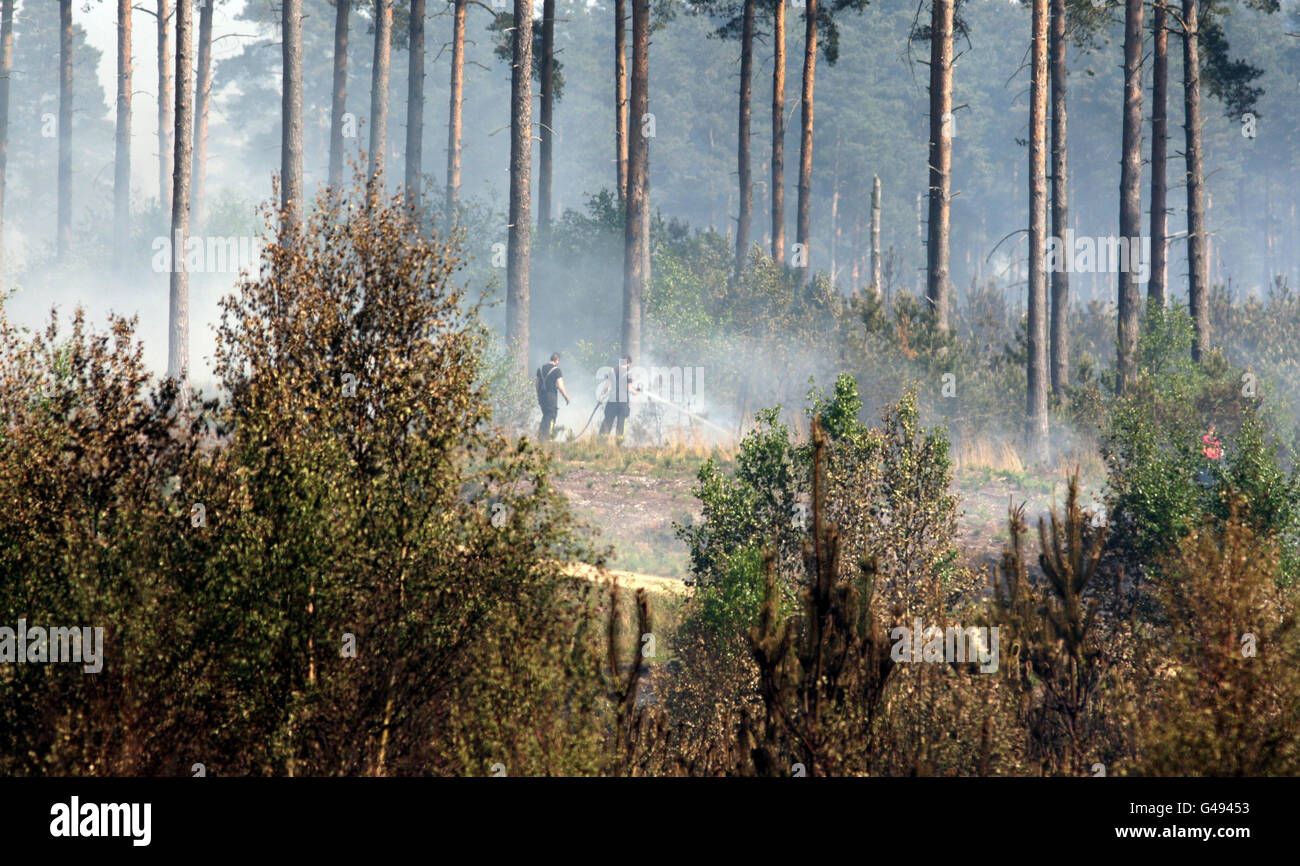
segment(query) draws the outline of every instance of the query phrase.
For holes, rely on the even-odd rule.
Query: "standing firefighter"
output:
[[[559,367],[560,353],[551,354],[549,362],[538,368],[535,378],[538,402],[542,412],[542,418],[538,433],[539,439],[553,439],[555,434],[555,424],[558,412],[558,395],[563,395],[567,405],[572,402],[564,386],[563,375]]]
[[[608,370],[605,410],[600,430],[602,436],[610,432],[612,428],[617,427],[617,442],[623,441],[625,423],[630,414],[630,396],[639,390],[632,382],[630,355],[624,355],[617,362],[614,368]]]

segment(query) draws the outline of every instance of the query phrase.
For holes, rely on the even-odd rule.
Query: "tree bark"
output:
[[[624,350],[636,363],[641,356],[642,300],[650,278],[649,263],[649,229],[648,172],[649,142],[644,124],[648,112],[650,0],[632,0],[633,53],[630,86],[630,126],[627,207],[625,225],[625,245],[622,344]]]
[[[461,125],[463,98],[463,79],[467,0],[454,0],[453,40],[450,81],[447,164],[447,220],[454,221],[457,210],[461,168]]]
[[[817,0],[806,0],[805,13],[805,42],[801,105],[801,137],[796,230],[797,242],[802,245],[805,268],[805,279],[811,281],[813,271],[811,257],[811,183],[815,101],[814,93],[817,49]]]
[[[194,162],[192,172],[193,195],[191,217],[192,230],[196,233],[202,233],[206,192],[206,170],[210,97],[212,80],[211,61],[214,0],[210,0],[200,7],[198,28],[197,79],[195,102],[196,127],[194,143]]]
[[[929,193],[929,219],[927,249],[927,300],[935,315],[936,324],[941,333],[948,330],[950,288],[949,283],[949,211],[951,171],[953,29],[954,0],[932,0],[930,90]]]
[[[626,0],[615,0],[614,5],[615,16],[614,39],[615,43],[614,72],[616,116],[615,126],[617,187],[620,202],[626,202],[628,183],[628,157],[629,151],[628,128],[628,92],[626,46]]]
[[[507,342],[513,358],[515,375],[526,379],[529,353],[531,206],[530,197],[531,174],[532,32],[533,0],[514,0],[514,24],[512,38],[510,184],[509,209],[509,241],[507,255]]]
[[[1050,0],[1050,76],[1052,127],[1051,139],[1052,183],[1051,213],[1052,235],[1063,245],[1068,225],[1068,202],[1069,196],[1068,173],[1067,52],[1065,0]],[[1053,271],[1050,277],[1051,288],[1050,353],[1051,390],[1059,402],[1064,402],[1069,381],[1069,276],[1068,269],[1061,267]]]
[[[782,264],[785,260],[784,199],[783,191],[784,179],[784,145],[785,127],[784,104],[786,52],[785,15],[784,0],[780,0],[773,5],[773,40],[774,46],[772,104],[771,204],[771,254],[774,261]]]
[[[1126,0],[1124,49],[1125,91],[1122,136],[1122,151],[1120,193],[1120,234],[1130,246],[1129,261],[1119,263],[1127,266],[1118,268],[1118,305],[1117,332],[1119,387],[1121,394],[1136,382],[1137,345],[1141,299],[1135,271],[1132,245],[1140,240],[1141,230],[1142,86],[1141,73],[1143,0]]]
[[[554,128],[554,50],[555,0],[543,0],[543,6],[540,84],[540,103],[541,119],[539,129],[539,162],[540,174],[538,186],[538,222],[539,234],[544,238],[549,228],[552,208],[552,183]]]
[[[871,203],[870,236],[870,253],[871,283],[873,291],[877,298],[881,298],[882,290],[881,286],[882,276],[880,238],[881,218],[881,201],[882,191],[880,177],[873,175],[873,185]]]
[[[282,209],[287,226],[301,226],[303,210],[303,63],[302,0],[282,0],[282,51],[283,73],[282,100],[282,156],[281,175]]]
[[[173,114],[173,89],[170,42],[170,19],[172,14],[170,0],[157,0],[157,15],[158,114],[159,182],[160,209],[171,212],[172,206],[171,196],[173,184]]]
[[[328,184],[332,197],[337,196],[343,184],[344,149],[343,125],[346,109],[348,52],[351,0],[337,0],[334,40]]]
[[[1184,92],[1186,181],[1188,220],[1189,309],[1193,321],[1194,333],[1192,356],[1195,361],[1202,360],[1211,340],[1208,300],[1209,276],[1208,272],[1206,202],[1205,195],[1200,102],[1199,35],[1198,5],[1196,0],[1183,0],[1184,38]]]
[[[172,264],[170,279],[168,376],[177,380],[181,388],[181,404],[187,403],[189,384],[189,284],[185,261],[185,246],[189,237],[193,115],[193,95],[190,85],[193,64],[191,55],[192,3],[180,2],[175,9],[176,27],[175,79],[176,83],[171,232]]]
[[[132,114],[132,0],[118,0],[117,11],[117,83],[114,184],[114,264],[119,269],[124,265],[130,245],[131,118]]]
[[[4,0],[0,5],[0,289],[4,286],[4,272],[3,214],[7,177],[7,162],[9,111],[10,78],[12,67],[14,0]]]
[[[739,192],[739,201],[736,238],[735,279],[739,280],[747,263],[753,205],[753,190],[751,161],[752,73],[755,18],[755,0],[744,0],[742,15],[737,159]]]
[[[64,258],[70,250],[72,236],[71,228],[72,164],[71,149],[73,106],[73,49],[72,0],[59,0],[60,26],[60,52],[57,183],[57,253],[60,259]]]
[[[1048,429],[1047,406],[1048,391],[1047,310],[1046,274],[1044,256],[1047,234],[1046,123],[1048,96],[1048,0],[1033,0],[1032,11],[1031,83],[1029,164],[1028,344],[1027,367],[1027,412],[1026,441],[1030,459],[1040,465],[1048,458]]]
[[[425,0],[411,0],[409,12],[409,30],[408,102],[405,165],[405,183],[407,200],[411,207],[418,209],[422,207],[423,193],[423,170],[422,159],[425,63]]]
[[[391,33],[393,14],[393,0],[375,0],[375,35],[372,71],[370,147],[368,175],[371,183],[381,178],[386,161],[388,108],[389,104],[388,98],[391,52]]]
[[[1151,238],[1151,267],[1148,295],[1149,301],[1163,308],[1167,305],[1167,169],[1168,120],[1167,115],[1168,87],[1167,20],[1168,8],[1163,0],[1156,0],[1154,7],[1153,28],[1153,70],[1151,120],[1152,131],[1151,154],[1150,232]]]

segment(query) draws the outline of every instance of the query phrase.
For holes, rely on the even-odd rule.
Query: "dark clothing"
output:
[[[563,375],[557,363],[549,362],[538,369],[536,375],[536,387],[539,404],[542,411],[542,418],[538,433],[539,438],[553,439],[555,434],[554,427],[558,412],[558,384]]]
[[[539,438],[546,439],[553,439],[555,435],[555,431],[554,426],[557,418],[558,408],[553,401],[549,407],[544,406],[542,412],[542,418],[538,433]]]
[[[620,359],[609,373],[611,387],[607,393],[608,397],[600,430],[601,435],[607,434],[616,426],[619,439],[624,435],[625,423],[630,415],[630,397],[633,389],[630,367]]]
[[[617,403],[612,400],[606,403],[602,422],[599,433],[603,435],[609,433],[616,423],[618,436],[622,437],[624,433],[625,423],[630,415],[630,404],[625,402]]]
[[[564,376],[557,363],[549,362],[538,369],[536,376],[536,385],[539,404],[545,413],[548,407],[553,411],[558,405],[558,382]]]

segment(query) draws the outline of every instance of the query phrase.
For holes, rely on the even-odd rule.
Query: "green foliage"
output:
[[[1282,468],[1292,459],[1273,433],[1274,421],[1257,397],[1244,396],[1241,377],[1217,354],[1201,365],[1190,360],[1191,324],[1185,312],[1177,307],[1167,311],[1150,309],[1139,345],[1139,380],[1135,387],[1114,403],[1103,448],[1109,476],[1106,498],[1111,524],[1110,552],[1136,572],[1152,572],[1159,558],[1177,548],[1181,540],[1208,515],[1226,516],[1227,500],[1233,490],[1247,493],[1252,498],[1241,518],[1260,536],[1280,539],[1284,546],[1284,574],[1287,580],[1295,580],[1297,528],[1300,524],[1300,477]],[[1212,434],[1222,445],[1222,456],[1207,456],[1204,438]]]
[[[129,322],[114,320],[110,335],[93,334],[75,317],[71,334],[26,338],[6,322],[0,330],[5,446],[0,453],[0,619],[105,628],[105,669],[92,676],[70,665],[0,666],[0,761],[6,774],[186,774],[195,760],[219,774],[485,774],[498,761],[517,774],[596,773],[608,767],[603,725],[615,722],[588,591],[563,573],[565,563],[589,557],[550,481],[546,458],[494,429],[482,384],[484,334],[453,278],[459,262],[454,246],[420,234],[402,203],[372,200],[337,217],[323,202],[302,230],[280,229],[262,271],[225,300],[215,362],[225,399],[182,408],[170,382],[151,389]]]

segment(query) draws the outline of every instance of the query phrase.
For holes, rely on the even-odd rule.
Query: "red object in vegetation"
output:
[[[1202,441],[1205,446],[1203,450],[1204,456],[1212,460],[1220,459],[1222,455],[1222,449],[1220,441],[1215,435],[1215,428],[1212,426],[1207,434],[1202,436]]]

